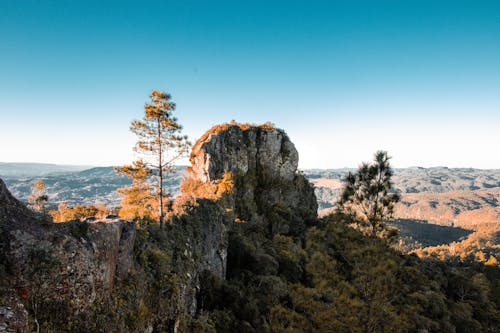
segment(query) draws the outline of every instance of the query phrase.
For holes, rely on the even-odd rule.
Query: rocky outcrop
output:
[[[6,221],[8,220],[14,223],[21,223],[29,218],[33,217],[33,213],[25,206],[15,198],[12,195],[8,190],[3,180],[0,178],[0,219]]]
[[[201,182],[217,183],[228,172],[232,174],[234,186],[234,211],[237,219],[244,222],[268,224],[273,232],[298,234],[302,232],[305,223],[311,223],[316,219],[317,203],[313,188],[303,175],[297,171],[298,163],[298,152],[284,131],[267,124],[257,126],[245,124],[232,123],[215,126],[202,136],[194,146],[190,159],[192,165],[188,170],[191,177]],[[281,223],[274,218],[274,225],[269,216],[274,215],[287,215],[287,223]]]
[[[269,125],[255,126],[234,123],[230,124],[217,125],[205,133],[194,146],[190,157],[192,176],[204,182],[214,181],[221,178],[226,171],[244,175],[257,175],[267,181],[277,179],[293,180],[296,175],[298,163],[298,153],[293,144],[283,130],[277,129]]]
[[[0,304],[0,333],[25,333],[29,332],[28,317],[28,313],[25,308],[18,296],[11,292],[5,295],[4,296],[2,304]]]
[[[0,327],[12,327],[12,318],[20,318],[26,320],[27,316],[17,312],[20,307],[12,304],[18,299],[31,306],[32,310],[50,298],[52,302],[65,302],[71,305],[71,313],[77,313],[91,309],[95,301],[109,294],[117,279],[124,279],[130,271],[134,269],[134,251],[135,227],[133,223],[113,218],[88,222],[77,221],[61,224],[47,223],[43,217],[37,217],[12,196],[0,180],[1,243],[1,254],[3,261],[3,278],[7,280],[4,287],[15,291],[17,297],[10,297],[14,302],[0,303],[0,310],[5,313],[0,318]],[[12,294],[7,290],[3,290],[4,294]],[[15,325],[19,326],[19,319]]]
[[[190,210],[179,215],[184,220],[188,220],[190,225],[199,227],[197,238],[190,239],[187,252],[201,254],[201,259],[190,274],[190,291],[185,296],[187,307],[192,314],[196,308],[196,295],[193,291],[200,289],[198,278],[205,270],[220,279],[226,278],[229,241],[227,232],[236,229],[244,233],[245,228],[257,225],[268,232],[268,236],[279,233],[300,235],[307,223],[311,223],[316,219],[317,203],[312,187],[302,174],[297,171],[298,161],[297,150],[284,131],[266,124],[261,126],[233,123],[215,126],[204,134],[195,144],[190,157],[191,165],[188,169],[188,176],[181,185],[182,195],[177,201],[191,197],[195,202]]]
[[[45,322],[57,325],[67,322],[67,315],[80,318],[70,325],[73,331],[129,331],[161,332],[179,329],[182,316],[195,314],[197,310],[197,294],[201,287],[199,277],[207,271],[219,279],[226,279],[230,243],[229,233],[244,232],[248,228],[265,231],[267,238],[279,233],[301,238],[306,224],[315,222],[317,206],[313,188],[301,173],[297,171],[298,153],[285,132],[268,125],[256,126],[235,123],[216,126],[206,133],[194,146],[188,176],[181,187],[183,194],[177,198],[174,211],[168,219],[172,222],[162,230],[155,224],[147,224],[138,231],[135,224],[112,217],[102,220],[77,221],[54,224],[34,214],[12,196],[0,179],[0,255],[1,261],[0,276],[9,282],[0,287],[0,331],[27,331],[28,312],[35,319],[40,308],[45,307]]]
[[[200,288],[199,276],[206,270],[221,279],[225,279],[227,263],[228,237],[227,233],[231,222],[228,215],[218,202],[198,197],[195,202],[188,203],[189,210],[178,214],[173,219],[173,223],[169,227],[169,236],[176,244],[177,250],[174,251],[174,265],[176,274],[183,278],[182,291],[182,298],[185,303],[180,306],[185,308],[190,315],[195,315],[197,307],[197,293]]]
[[[9,256],[11,264],[11,268],[16,276],[15,287],[26,299],[47,297],[48,294],[57,299],[72,299],[72,310],[77,312],[86,310],[91,307],[97,298],[107,294],[112,290],[116,279],[125,278],[127,273],[133,269],[133,249],[135,229],[132,223],[112,219],[92,222],[73,222],[41,230],[33,229],[14,229],[9,232]],[[43,281],[38,281],[37,274],[53,277],[50,285]]]

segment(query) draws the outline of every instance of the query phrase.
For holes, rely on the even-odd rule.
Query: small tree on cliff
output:
[[[46,214],[46,204],[48,200],[48,195],[44,192],[46,192],[46,186],[43,180],[37,180],[34,184],[30,195],[28,199],[29,206],[34,210],[41,213]]]
[[[118,189],[119,194],[122,195],[121,208],[119,212],[119,216],[124,219],[132,220],[153,219],[157,214],[154,213],[154,208],[156,207],[154,197],[151,192],[150,186],[147,183],[147,178],[151,175],[152,171],[147,166],[143,160],[137,160],[131,165],[126,165],[122,167],[116,167],[115,170],[118,173],[123,174],[134,180],[131,186]]]
[[[385,150],[376,152],[373,164],[363,163],[355,173],[348,172],[337,208],[340,212],[352,216],[360,226],[369,228],[370,234],[374,237],[380,232],[388,230],[386,221],[392,217],[395,203],[399,202],[400,196],[393,192],[393,186],[391,179],[393,172],[389,162],[390,158]]]
[[[168,173],[174,172],[174,163],[189,152],[190,144],[185,135],[182,135],[182,127],[173,115],[176,105],[171,100],[171,96],[164,92],[153,90],[149,97],[151,101],[145,104],[145,114],[142,120],[133,120],[129,129],[139,137],[134,150],[143,157],[146,165],[153,173],[156,177],[155,195],[158,197],[159,221],[161,226],[164,221],[164,199],[166,195],[164,192],[163,183]]]

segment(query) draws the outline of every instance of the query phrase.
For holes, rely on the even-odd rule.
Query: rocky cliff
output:
[[[183,193],[177,199],[169,219],[171,223],[162,230],[154,223],[137,225],[112,217],[97,221],[76,221],[57,224],[49,223],[45,217],[36,215],[12,197],[0,179],[0,210],[1,242],[0,332],[26,332],[39,326],[48,330],[82,332],[86,331],[157,332],[188,330],[198,309],[198,292],[202,287],[200,277],[206,272],[223,281],[231,269],[230,252],[236,236],[257,229],[271,239],[275,233],[299,237],[306,225],[315,223],[317,207],[313,189],[303,175],[297,172],[298,154],[285,132],[268,125],[255,126],[232,123],[216,126],[206,133],[194,146],[188,176],[181,187]]]
[[[191,177],[203,183],[215,183],[230,173],[234,184],[233,201],[235,214],[238,221],[267,225],[272,232],[300,234],[303,230],[305,224],[311,223],[316,219],[317,203],[312,186],[302,174],[297,171],[298,163],[298,153],[295,147],[285,132],[268,124],[257,126],[245,124],[232,123],[215,126],[204,134],[193,147],[190,159],[192,166],[188,169]],[[283,216],[287,214],[287,222],[279,221],[275,214]]]
[[[117,280],[126,278],[129,272],[134,269],[133,249],[135,238],[135,227],[133,223],[121,221],[114,218],[99,221],[75,222],[60,224],[48,223],[45,217],[35,215],[9,194],[2,180],[0,180],[0,215],[2,262],[2,292],[8,296],[3,309],[0,306],[0,313],[20,309],[16,315],[10,314],[10,318],[21,317],[26,319],[25,308],[31,311],[30,315],[36,319],[36,312],[42,312],[41,306],[46,306],[48,298],[52,305],[71,300],[69,311],[75,313],[89,311],[96,300],[110,294]],[[27,331],[26,324],[15,324],[5,316],[0,316],[0,331]]]

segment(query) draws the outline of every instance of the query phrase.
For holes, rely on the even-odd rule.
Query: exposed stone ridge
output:
[[[196,309],[196,295],[192,292],[199,287],[198,277],[205,270],[222,279],[226,278],[228,250],[228,231],[245,232],[245,228],[260,225],[265,232],[269,232],[268,236],[279,233],[301,236],[306,224],[316,220],[317,205],[313,188],[301,173],[297,172],[298,160],[298,152],[286,133],[268,123],[261,125],[242,124],[233,122],[214,126],[204,134],[195,144],[190,157],[191,165],[188,169],[188,176],[181,185],[182,196],[178,198],[176,204],[194,197],[196,204],[181,217],[189,221],[189,225],[198,226],[198,237],[189,241],[189,248],[196,249],[195,253],[201,253],[201,260],[191,274],[192,278],[187,281],[191,287],[185,296],[187,307],[192,314]]]

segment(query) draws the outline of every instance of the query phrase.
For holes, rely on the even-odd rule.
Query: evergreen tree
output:
[[[150,95],[151,102],[145,104],[145,114],[142,120],[133,120],[130,127],[131,131],[139,137],[134,149],[138,153],[144,158],[147,168],[151,170],[156,177],[155,195],[158,197],[159,221],[161,226],[164,221],[164,200],[166,196],[163,187],[163,183],[168,173],[174,172],[174,163],[184,156],[188,153],[191,145],[187,139],[187,136],[181,134],[182,128],[177,119],[173,115],[176,105],[171,100],[171,96],[164,92],[154,90]]]
[[[388,230],[386,223],[387,219],[391,218],[393,214],[395,204],[400,200],[400,196],[393,191],[393,185],[390,178],[394,175],[389,163],[390,156],[384,151],[377,151],[374,157],[374,164],[363,163],[355,173],[348,172],[337,208],[340,212],[352,216],[358,224],[369,229],[371,236],[375,237],[378,233],[382,233]]]
[[[119,216],[124,219],[132,220],[153,219],[158,214],[154,214],[155,201],[151,191],[150,187],[147,183],[147,179],[152,173],[143,160],[138,160],[133,162],[133,165],[127,165],[115,168],[116,172],[125,175],[133,180],[132,186],[118,189],[118,192],[122,195],[121,208],[119,212]]]

